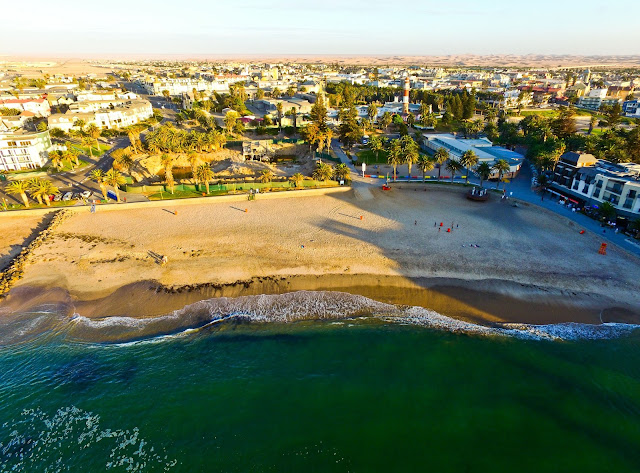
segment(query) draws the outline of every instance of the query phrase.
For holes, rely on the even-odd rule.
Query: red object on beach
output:
[[[440,225],[440,227],[443,227],[443,222],[441,222]]]
[[[451,232],[451,228],[447,228],[447,232],[450,233]]]
[[[585,230],[582,230],[578,233],[583,234],[585,233]]]
[[[391,189],[390,186],[384,185],[382,186],[382,190],[387,191]]]
[[[360,219],[361,220],[363,220],[363,216],[361,214]]]
[[[248,209],[246,207],[245,209],[245,213],[248,213]]]
[[[606,255],[606,251],[607,243],[603,243],[605,242],[601,243],[601,246],[598,252],[599,254]]]

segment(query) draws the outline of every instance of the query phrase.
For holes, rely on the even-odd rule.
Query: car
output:
[[[68,201],[72,199],[73,194],[72,192],[68,192],[64,194],[62,198],[63,201]]]
[[[86,190],[80,194],[84,199],[88,199],[92,194],[92,191]]]
[[[62,194],[59,193],[54,195],[53,200],[55,202],[59,202],[62,198]]]

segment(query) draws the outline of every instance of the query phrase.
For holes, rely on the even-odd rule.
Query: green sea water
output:
[[[29,340],[0,347],[0,471],[49,472],[151,471],[206,472],[634,472],[640,471],[640,333],[602,340],[528,340],[496,335],[477,335],[359,318],[339,321],[273,323],[229,321],[178,335],[122,344],[83,342],[71,339],[63,332],[48,332]]]

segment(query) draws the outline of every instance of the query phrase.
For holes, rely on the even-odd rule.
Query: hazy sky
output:
[[[531,53],[562,54],[640,54],[640,0],[534,0],[457,0],[453,2],[422,0],[406,1],[378,0],[111,0],[107,2],[79,0],[31,0],[27,3],[3,0],[1,12],[5,20],[0,31],[0,55],[134,55],[323,54],[413,55]]]

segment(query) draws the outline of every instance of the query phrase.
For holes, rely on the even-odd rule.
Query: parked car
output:
[[[86,190],[88,191],[85,191],[80,194],[84,199],[88,199],[92,194],[92,191]]]
[[[62,198],[62,194],[59,193],[54,195],[53,200],[55,202],[59,202]]]
[[[63,201],[68,201],[72,199],[73,194],[72,192],[68,192],[64,194],[62,198]]]

